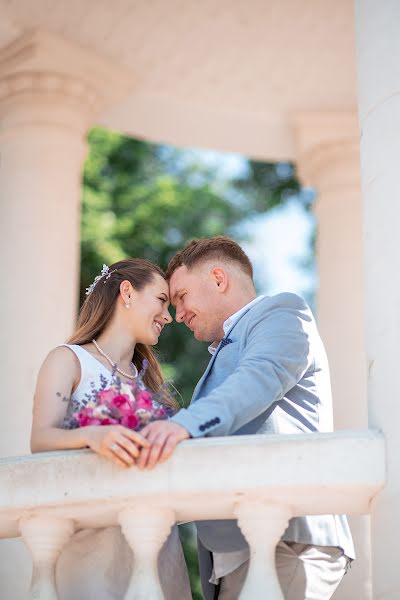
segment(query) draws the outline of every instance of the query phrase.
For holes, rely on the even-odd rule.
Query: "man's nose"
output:
[[[170,314],[169,310],[165,310],[167,311],[164,314],[164,318],[166,322],[167,323],[171,323],[173,319],[172,318],[171,314]]]

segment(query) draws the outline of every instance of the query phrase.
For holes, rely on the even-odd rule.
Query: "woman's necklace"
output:
[[[138,375],[138,371],[136,366],[132,363],[131,362],[132,369],[134,374],[128,374],[118,367],[117,363],[113,362],[111,358],[101,349],[95,339],[92,340],[92,341],[98,352],[109,362],[112,367],[113,371],[115,371],[119,373],[125,377],[125,378],[133,380],[136,379]]]

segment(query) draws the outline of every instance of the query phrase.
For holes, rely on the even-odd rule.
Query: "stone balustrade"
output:
[[[62,548],[76,530],[87,527],[103,527],[119,524],[135,555],[132,577],[125,600],[163,599],[157,571],[157,556],[174,522],[197,520],[237,518],[251,549],[251,562],[247,579],[240,600],[256,600],[260,598],[282,599],[274,564],[274,548],[292,516],[335,513],[364,514],[371,512],[371,503],[385,484],[385,445],[381,434],[370,431],[325,434],[309,434],[208,438],[183,442],[168,462],[150,471],[139,471],[135,466],[125,471],[87,450],[44,453],[0,460],[0,538],[22,537],[31,552],[33,565],[30,597],[42,600],[56,600],[55,565]]]

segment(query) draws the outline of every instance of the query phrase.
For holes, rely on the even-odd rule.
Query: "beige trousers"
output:
[[[336,547],[312,546],[296,543],[287,543],[280,541],[276,550],[276,567],[280,584],[285,600],[327,600],[331,598],[347,570],[348,560],[343,554],[342,550]],[[221,580],[218,600],[237,600],[244,583],[248,570],[249,560]]]

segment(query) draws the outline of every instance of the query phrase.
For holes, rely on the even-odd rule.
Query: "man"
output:
[[[168,422],[153,422],[142,431],[151,444],[151,448],[141,450],[139,467],[152,467],[156,462],[166,460],[178,442],[189,437],[254,434],[332,431],[332,412],[329,371],[325,352],[309,307],[297,295],[285,293],[272,297],[256,296],[251,263],[239,245],[227,237],[220,236],[209,239],[193,240],[170,261],[167,274],[170,284],[171,301],[176,307],[176,321],[186,323],[198,340],[210,342],[211,359],[194,392],[191,405],[183,409]],[[276,564],[281,587],[286,600],[327,600],[331,597],[346,571],[348,563],[355,555],[346,517],[325,515],[292,519],[276,550]],[[247,573],[249,558],[248,546],[235,520],[197,522],[200,570],[205,599],[233,600],[238,597]]]

